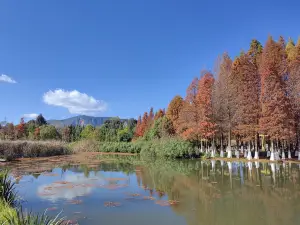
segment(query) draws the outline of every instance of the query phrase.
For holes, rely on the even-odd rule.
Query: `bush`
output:
[[[191,143],[180,139],[170,138],[168,139],[164,139],[149,141],[138,140],[134,142],[128,142],[130,143],[122,142],[98,142],[94,140],[88,140],[80,141],[71,145],[74,152],[78,152],[83,151],[81,152],[90,151],[97,152],[130,153],[141,153],[141,155],[151,157],[155,156],[159,157],[178,158],[182,158],[190,155],[194,153],[194,149]]]
[[[180,139],[171,138],[169,139],[163,139],[155,141],[148,143],[148,145],[144,145],[141,152],[142,156],[143,155],[173,158],[182,158],[191,154],[195,151],[191,143]]]
[[[85,126],[80,135],[81,137],[85,139],[94,138],[94,130],[95,130],[93,126],[92,125],[89,125]]]
[[[40,127],[40,137],[43,141],[44,140],[56,139],[58,135],[57,131],[55,127],[51,125],[45,125]]]

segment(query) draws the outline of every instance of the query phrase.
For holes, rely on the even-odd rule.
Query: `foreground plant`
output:
[[[54,219],[46,215],[47,210],[42,214],[34,214],[31,212],[24,212],[22,208],[19,203],[19,199],[17,195],[15,190],[15,186],[14,182],[10,179],[8,170],[0,170],[0,225],[56,225],[65,224],[63,225],[69,224],[69,222],[60,217],[61,211]]]

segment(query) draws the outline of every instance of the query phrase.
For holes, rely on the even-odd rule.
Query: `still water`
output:
[[[88,225],[110,225],[114,224],[131,225],[161,225],[240,225],[290,225],[300,224],[300,170],[298,164],[275,164],[242,162],[208,161],[193,160],[185,161],[143,160],[130,156],[114,157],[112,161],[101,160],[84,164],[69,163],[64,160],[46,160],[42,162],[28,161],[10,165],[12,175],[17,183],[17,191],[24,201],[23,206],[35,212],[44,212],[47,208],[47,214],[54,215],[60,212],[73,224]]]

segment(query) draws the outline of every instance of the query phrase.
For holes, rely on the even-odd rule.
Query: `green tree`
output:
[[[82,131],[80,136],[85,139],[95,138],[94,137],[94,132],[95,128],[91,125],[90,124],[86,126],[85,126],[83,130]]]
[[[36,127],[36,123],[35,120],[31,120],[29,121],[25,124],[25,126],[26,136],[30,138],[31,136],[31,139],[34,135],[34,132],[37,126]]]
[[[147,131],[144,136],[146,140],[150,140],[163,138],[173,136],[175,133],[175,129],[174,129],[172,121],[165,116],[164,116],[160,118],[156,119],[151,129],[147,130]]]
[[[133,134],[130,130],[129,127],[125,127],[124,129],[118,130],[118,141],[123,142],[130,142],[132,140]]]
[[[55,139],[59,136],[58,135],[57,131],[55,127],[51,125],[44,125],[40,127],[40,138],[43,140],[48,140]]]
[[[39,114],[37,118],[36,119],[36,125],[39,126],[46,125],[47,123],[46,119],[41,115],[43,114]]]

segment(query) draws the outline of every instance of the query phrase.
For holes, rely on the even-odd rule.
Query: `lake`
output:
[[[70,224],[91,225],[109,225],[113,224],[132,225],[138,224],[151,225],[155,224],[160,225],[240,225],[288,225],[300,224],[300,170],[298,164],[239,162],[188,160],[178,160],[170,161],[166,160],[142,159],[132,156],[93,156],[88,160],[70,160],[66,157],[55,157],[47,159],[27,160],[6,165],[11,169],[12,177],[17,181],[16,186],[18,193],[21,197],[23,206],[35,212],[43,212],[47,209],[47,215],[55,215],[62,211],[62,215],[70,220]]]

